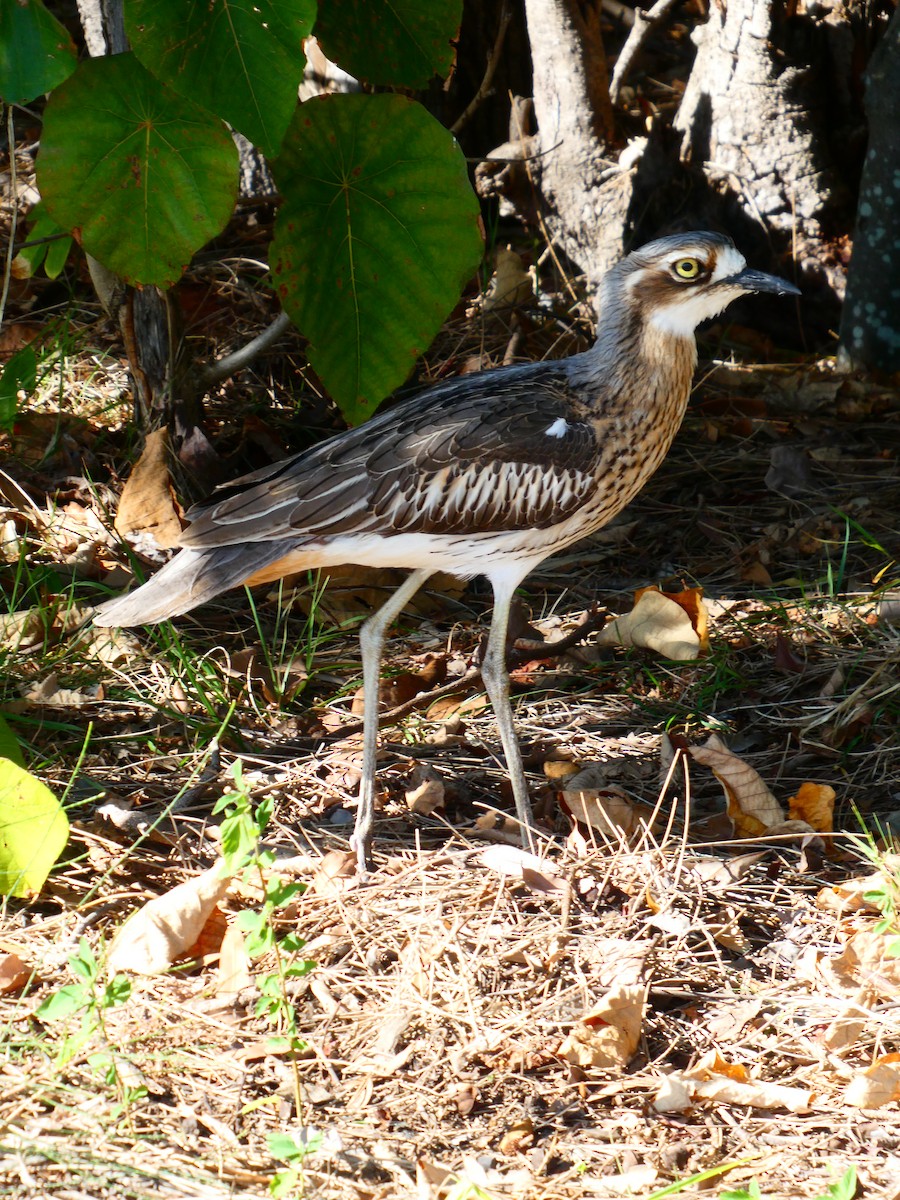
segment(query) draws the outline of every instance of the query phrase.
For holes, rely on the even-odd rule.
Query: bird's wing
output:
[[[261,539],[317,540],[352,534],[422,532],[443,534],[551,526],[578,510],[594,485],[601,431],[570,384],[566,363],[546,363],[482,373],[456,380],[407,401],[362,426],[324,442],[316,448],[227,485],[226,494],[189,513],[192,523],[181,538],[184,545],[197,548]]]

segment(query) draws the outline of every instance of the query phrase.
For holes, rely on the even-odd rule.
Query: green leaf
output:
[[[301,1162],[309,1155],[316,1152],[321,1148],[324,1136],[321,1130],[303,1127],[297,1134],[290,1134],[279,1132],[270,1133],[267,1137],[267,1144],[269,1151],[274,1158],[287,1162]]]
[[[48,215],[44,203],[38,203],[30,214],[30,228],[28,240],[37,244],[27,246],[18,251],[17,258],[25,261],[29,267],[30,274],[34,275],[43,263],[46,275],[52,279],[57,278],[64,266],[74,240]]]
[[[349,73],[370,83],[399,85],[414,88],[423,88],[435,74],[443,77],[449,74],[455,60],[455,48],[451,43],[458,33],[462,15],[463,0],[345,0],[321,0],[315,33],[325,53]]]
[[[15,421],[18,408],[18,391],[29,393],[35,389],[37,378],[37,359],[33,346],[27,345],[11,356],[0,374],[0,428],[11,429]]]
[[[194,0],[131,0],[125,7],[126,30],[136,56],[152,73],[178,93],[201,104],[236,127],[268,155],[276,154],[297,104],[297,93],[305,65],[303,42],[311,32],[316,10],[315,0],[226,0],[213,4],[198,3]]]
[[[123,1004],[129,999],[132,991],[132,981],[124,975],[119,974],[107,983],[101,995],[101,1008],[111,1008]]]
[[[18,766],[24,769],[26,764],[18,741],[4,717],[0,713],[0,758],[8,759]]]
[[[39,1005],[36,1011],[36,1015],[40,1020],[51,1021],[66,1019],[73,1014],[89,1007],[92,999],[90,989],[81,984],[64,986],[50,996]]]
[[[855,1166],[850,1166],[838,1181],[828,1186],[825,1195],[817,1200],[853,1200],[857,1190],[857,1176]]]
[[[142,67],[131,53],[82,61],[74,75],[53,93],[46,108],[38,171],[39,186],[51,217],[77,236],[88,253],[129,282],[169,287],[177,281],[193,254],[224,227],[232,213],[238,185],[238,156],[234,142],[224,125],[204,109],[162,85]]]
[[[453,137],[419,105],[398,95],[340,95],[317,98],[300,106],[273,171],[284,199],[270,254],[273,276],[286,311],[309,340],[308,357],[349,421],[357,422],[369,416],[377,404],[406,378],[419,355],[426,349],[478,265],[482,250],[478,204],[468,181],[465,161]]]
[[[0,759],[0,894],[26,898],[39,893],[52,867],[66,845],[69,825],[65,812],[53,793],[37,778],[9,759]]]
[[[37,0],[0,0],[0,98],[8,104],[26,104],[62,83],[75,69],[77,61],[75,48],[65,27]]]

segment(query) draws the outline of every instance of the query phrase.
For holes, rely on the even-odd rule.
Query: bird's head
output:
[[[749,269],[744,258],[728,237],[708,232],[694,232],[666,237],[652,242],[631,253],[612,269],[605,282],[603,302],[611,302],[619,309],[624,307],[660,332],[690,338],[700,323],[721,313],[729,303],[746,293],[768,292],[780,295],[801,293],[795,286],[775,276]]]

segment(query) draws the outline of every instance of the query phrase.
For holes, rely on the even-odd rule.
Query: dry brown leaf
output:
[[[689,1082],[680,1074],[672,1074],[665,1076],[657,1091],[653,1101],[653,1108],[658,1112],[681,1112],[690,1107],[693,1083]]]
[[[896,935],[872,930],[860,930],[849,938],[840,955],[830,961],[830,967],[845,986],[865,986],[874,998],[896,1001],[900,995],[900,957],[889,952],[897,939]]]
[[[495,268],[487,289],[480,301],[480,309],[486,313],[499,309],[506,309],[527,303],[533,296],[533,284],[531,274],[525,269],[522,257],[508,246],[501,247],[495,250]],[[477,303],[469,313],[477,312]]]
[[[809,824],[815,832],[824,833],[833,832],[834,803],[836,795],[835,790],[831,786],[805,781],[799,788],[795,796],[791,797],[788,802],[788,815],[791,820],[802,820]]]
[[[625,1067],[639,1046],[647,988],[641,985],[617,985],[610,990],[599,1005],[587,1013],[565,1039],[558,1053],[573,1066],[604,1069]]]
[[[205,961],[219,956],[222,944],[228,929],[228,922],[225,914],[219,907],[214,907],[204,922],[196,939],[186,950],[181,957],[193,960],[201,960]]]
[[[707,1080],[694,1081],[692,1085],[692,1098],[769,1110],[782,1108],[797,1114],[809,1112],[815,1093],[807,1089],[756,1081],[744,1083],[721,1077]]]
[[[591,764],[567,779],[559,794],[560,802],[575,820],[600,833],[603,838],[611,838],[617,843],[639,829],[639,819],[635,807],[626,792],[616,785],[607,783],[605,769],[599,764]]]
[[[653,585],[653,587],[638,589],[635,593],[636,603],[647,592],[657,592],[678,605],[685,611],[699,639],[701,653],[707,652],[709,648],[709,613],[703,598],[703,588],[685,588],[678,592],[667,592]]]
[[[845,1090],[843,1099],[846,1104],[859,1108],[877,1108],[900,1099],[900,1054],[892,1053],[878,1057],[870,1067],[854,1076]]]
[[[525,1117],[506,1129],[501,1136],[498,1149],[501,1154],[508,1155],[520,1153],[530,1148],[534,1142],[535,1134],[533,1121],[529,1117]]]
[[[250,959],[242,932],[234,922],[228,925],[219,950],[219,963],[215,983],[215,992],[219,997],[235,996],[253,983]]]
[[[223,875],[223,865],[220,861],[208,870],[147,903],[127,920],[112,940],[107,960],[108,969],[111,974],[122,971],[144,974],[156,974],[166,970],[195,944],[208,918],[228,890],[230,879]]]
[[[870,1006],[871,994],[865,987],[853,1000],[849,1001],[826,1029],[823,1040],[824,1045],[830,1052],[838,1053],[855,1045],[871,1020],[873,1014]]]
[[[728,814],[734,823],[736,836],[743,838],[758,837],[785,821],[784,812],[757,772],[739,757],[727,749],[721,740],[714,733],[702,746],[690,747],[689,752],[695,761],[710,768],[726,792]]]
[[[31,976],[31,972],[14,951],[0,952],[0,994],[6,994],[19,991],[25,986]]]
[[[685,1073],[687,1078],[695,1080],[705,1080],[721,1076],[740,1083],[748,1082],[750,1078],[748,1070],[743,1064],[733,1063],[726,1059],[715,1049],[702,1056],[695,1066]]]
[[[168,434],[164,428],[148,433],[143,451],[124,486],[119,503],[114,525],[116,530],[123,538],[142,547],[149,541],[161,550],[178,546],[181,536],[182,524],[171,484],[168,463]]]
[[[405,798],[410,811],[420,816],[431,816],[436,810],[444,808],[445,796],[445,785],[436,771],[428,763],[416,762],[409,773],[406,783]]]
[[[57,673],[52,673],[43,680],[24,688],[22,692],[24,699],[35,705],[60,708],[81,708],[103,699],[103,691],[100,685],[93,685],[83,690],[60,688]]]
[[[765,587],[770,587],[772,584],[772,577],[768,570],[758,559],[747,564],[741,572],[741,580]]]
[[[723,915],[723,919],[710,921],[707,926],[709,932],[717,943],[738,954],[745,954],[749,951],[751,944],[740,928],[737,915],[730,911]]]
[[[356,855],[351,851],[334,850],[325,854],[316,867],[308,886],[305,895],[316,895],[332,898],[342,894],[355,885]]]
[[[874,912],[880,911],[875,900],[867,900],[865,895],[884,889],[885,880],[880,871],[872,874],[843,881],[837,885],[821,889],[816,895],[816,905],[825,911],[840,916],[863,910]],[[887,856],[894,861],[895,866],[888,866],[886,861],[886,870],[896,870],[897,856]]]
[[[597,645],[637,646],[653,650],[666,657],[677,661],[689,661],[697,658],[701,649],[701,641],[688,615],[678,603],[658,591],[646,590],[640,596],[631,612],[613,620],[602,629],[595,640]]]

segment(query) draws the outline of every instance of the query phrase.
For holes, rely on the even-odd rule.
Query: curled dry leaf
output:
[[[840,955],[830,961],[830,967],[845,987],[865,986],[874,999],[896,1001],[900,998],[900,957],[891,952],[897,941],[897,935],[873,930],[860,930],[849,938]]]
[[[544,772],[551,780],[558,779],[562,786],[558,794],[561,805],[574,820],[617,844],[653,822],[652,829],[658,828],[659,814],[650,806],[633,800],[623,788],[608,781],[608,767],[599,763],[591,763],[579,769],[572,763],[544,763]]]
[[[880,911],[874,898],[866,897],[884,891],[886,884],[884,873],[879,872],[843,881],[839,884],[821,889],[816,896],[816,906],[837,916],[842,916],[863,910],[873,912]],[[900,857],[892,854],[885,857],[885,869],[893,874],[900,866]]]
[[[685,609],[672,598],[656,590],[648,589],[641,593],[631,612],[613,620],[597,635],[596,645],[636,646],[653,650],[667,658],[679,661],[695,660],[701,652],[701,639]]]
[[[666,1075],[659,1087],[653,1101],[653,1108],[658,1112],[681,1112],[690,1107],[692,1092],[691,1084],[686,1081],[681,1075]]]
[[[750,949],[750,943],[740,927],[737,914],[731,909],[722,912],[720,919],[708,922],[708,930],[718,944],[738,954],[746,954]]]
[[[716,1050],[712,1050],[701,1057],[692,1069],[685,1073],[687,1077],[696,1080],[705,1080],[722,1076],[738,1082],[748,1082],[750,1078],[747,1068],[742,1064],[731,1062],[725,1058]]]
[[[859,1108],[876,1108],[900,1100],[900,1053],[891,1053],[880,1057],[868,1068],[853,1077],[845,1090],[843,1099],[846,1104]]]
[[[81,708],[103,699],[103,691],[101,685],[93,685],[84,689],[70,689],[60,687],[57,673],[53,672],[42,680],[23,689],[23,696],[30,704],[56,708]]]
[[[799,1114],[809,1112],[815,1093],[807,1089],[757,1081],[742,1083],[723,1078],[714,1078],[706,1081],[695,1081],[692,1087],[693,1098],[768,1110],[783,1109]]]
[[[639,1044],[647,989],[642,985],[618,985],[610,990],[599,1005],[587,1013],[564,1041],[559,1052],[566,1061],[581,1068],[607,1069],[624,1067],[633,1056]]]
[[[804,782],[795,795],[788,800],[789,819],[806,821],[817,833],[826,833],[833,832],[834,803],[836,796],[835,790],[831,786],[809,782]]]
[[[196,943],[207,920],[228,890],[230,879],[223,874],[223,863],[219,862],[204,873],[179,885],[163,895],[151,900],[129,918],[113,938],[107,960],[108,969],[111,974],[122,971],[144,974],[156,974],[166,970]]]
[[[219,949],[219,963],[215,986],[216,994],[222,997],[233,997],[252,984],[253,978],[250,959],[243,934],[237,925],[232,923],[228,925]]]
[[[812,1104],[813,1093],[807,1089],[769,1083],[752,1079],[746,1067],[741,1064],[730,1062],[715,1050],[702,1057],[693,1068],[682,1076],[690,1088],[693,1100],[700,1099],[764,1109],[784,1108],[793,1113],[807,1112]]]
[[[335,897],[344,893],[355,885],[356,856],[354,852],[334,850],[325,854],[316,867],[305,894],[309,896]]]
[[[484,314],[499,309],[507,309],[527,303],[533,298],[533,282],[530,273],[526,270],[521,256],[508,246],[496,248],[495,257],[495,268],[487,289],[481,299],[469,311],[469,315],[474,315],[480,307]]]
[[[710,768],[725,790],[728,814],[734,823],[736,836],[744,838],[756,837],[768,832],[785,821],[784,812],[757,772],[739,757],[731,752],[714,733],[702,746],[689,747],[689,752],[695,761]]]
[[[862,988],[856,998],[846,1004],[842,1011],[837,1015],[825,1031],[823,1043],[828,1050],[834,1053],[839,1053],[855,1045],[871,1020],[873,1015],[870,1004],[872,998],[868,988]]]
[[[168,433],[164,428],[148,433],[142,454],[135,465],[123,489],[114,523],[116,531],[125,539],[143,548],[148,542],[154,548],[167,549],[179,544],[182,526],[170,480],[168,462]]]
[[[14,951],[8,951],[0,950],[0,994],[6,994],[19,991],[25,986],[31,976],[31,972]]]
[[[438,773],[428,763],[416,762],[409,773],[406,783],[405,798],[410,811],[422,816],[431,816],[436,810],[444,808],[445,796],[445,786]]]
[[[534,1144],[535,1134],[533,1121],[529,1117],[525,1117],[506,1129],[500,1138],[499,1147],[500,1154],[509,1155],[520,1153],[530,1148]]]

